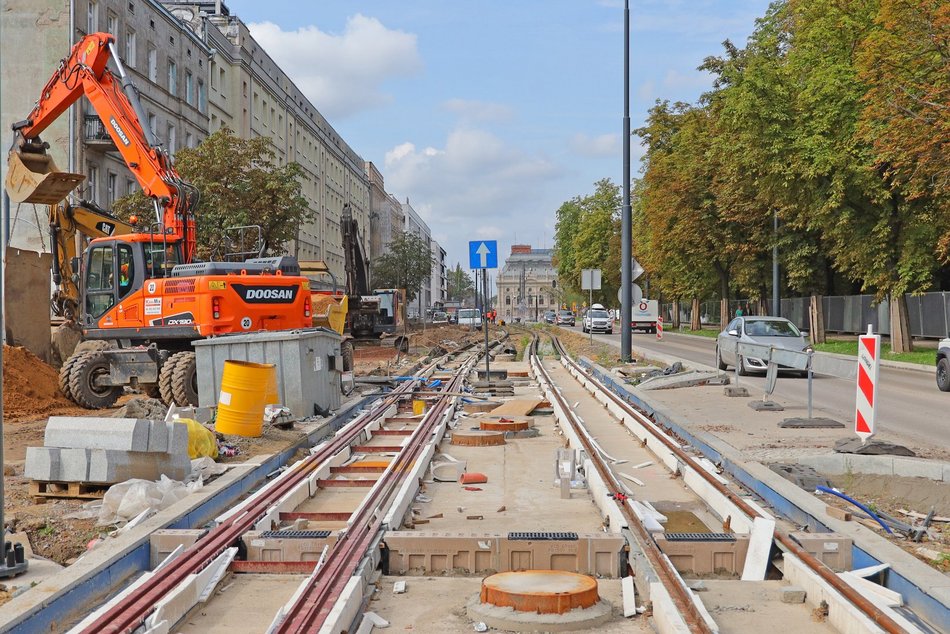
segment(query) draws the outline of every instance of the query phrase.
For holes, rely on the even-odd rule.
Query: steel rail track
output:
[[[656,544],[643,524],[627,503],[620,502],[618,507],[627,521],[628,528],[635,532],[644,553],[666,589],[690,631],[696,634],[712,634],[712,630],[707,624],[686,587],[681,581],[678,573]],[[535,369],[551,387],[550,393],[561,408],[599,474],[610,490],[620,492],[624,489],[590,441],[587,431],[577,419],[570,406],[556,388],[555,384],[537,354],[539,338],[536,334],[531,342],[530,353]],[[559,347],[555,337],[551,336],[552,342],[563,357],[564,353]]]
[[[395,494],[402,486],[411,466],[423,451],[430,436],[450,406],[450,401],[459,390],[476,357],[474,357],[459,368],[452,380],[443,386],[441,398],[427,413],[397,457],[391,464],[351,522],[352,527],[340,538],[315,577],[314,583],[305,590],[288,610],[284,619],[276,629],[275,634],[315,632],[325,623],[348,583],[384,528],[383,515]]]
[[[653,429],[654,421],[600,383],[595,377],[572,358],[555,335],[549,335],[553,345],[563,360],[593,383],[601,393],[632,417],[644,423],[645,428],[676,455],[678,459],[689,466],[709,484],[726,497],[750,518],[761,517],[760,513],[742,498],[731,491],[714,477],[667,435],[658,433]],[[879,608],[840,578],[837,574],[822,562],[799,546],[786,532],[776,529],[774,534],[777,541],[786,549],[801,560],[805,565],[846,598],[872,621],[890,634],[904,634],[906,630]],[[649,543],[654,544],[653,540],[649,537]]]
[[[293,473],[285,477],[241,512],[225,520],[164,568],[163,574],[154,576],[135,588],[119,602],[82,630],[83,634],[118,633],[131,633],[141,626],[160,600],[189,576],[202,570],[256,524],[273,504],[310,475],[317,467],[352,443],[372,421],[378,418],[400,399],[412,393],[424,374],[431,372],[438,364],[434,361],[428,365],[412,380],[404,382],[384,397],[376,407],[356,418],[362,422],[350,425],[324,444],[314,453],[293,467]]]

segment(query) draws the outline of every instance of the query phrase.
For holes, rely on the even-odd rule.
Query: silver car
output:
[[[804,335],[794,324],[785,318],[761,316],[742,316],[734,319],[717,337],[716,358],[718,369],[725,370],[730,366],[737,367],[739,375],[745,375],[751,372],[765,372],[767,368],[767,360],[741,356],[737,354],[737,346],[738,342],[770,346],[795,351],[804,351],[808,345]],[[778,369],[788,369],[780,365]]]

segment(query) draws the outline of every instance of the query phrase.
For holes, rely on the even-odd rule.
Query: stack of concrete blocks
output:
[[[27,447],[25,477],[41,481],[113,484],[135,478],[156,481],[163,475],[175,480],[183,480],[190,474],[191,465],[188,453],[188,427],[182,423],[125,418],[51,417],[47,425],[43,447]]]

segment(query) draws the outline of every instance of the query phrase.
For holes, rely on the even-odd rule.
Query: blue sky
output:
[[[447,249],[449,264],[466,261],[468,240],[497,238],[503,256],[514,242],[551,247],[557,207],[567,199],[592,192],[594,182],[605,177],[621,183],[623,91],[623,0],[473,0],[466,2],[427,0],[321,0],[309,3],[289,0],[232,0],[227,3],[358,154],[376,164],[384,174],[387,191],[404,201],[406,197],[428,222],[436,239]],[[631,127],[638,128],[655,99],[694,101],[712,84],[709,77],[695,69],[707,55],[720,54],[723,39],[743,44],[769,3],[765,0],[631,0]],[[632,148],[635,174],[641,150],[635,138]]]

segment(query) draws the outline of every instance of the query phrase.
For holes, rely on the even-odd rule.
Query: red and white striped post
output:
[[[656,329],[657,340],[662,340],[663,336],[663,320],[661,315],[659,315],[657,320]]]
[[[855,426],[855,432],[865,443],[874,434],[875,428],[877,397],[877,388],[880,366],[880,352],[881,336],[872,334],[872,325],[868,325],[868,334],[859,336]]]

